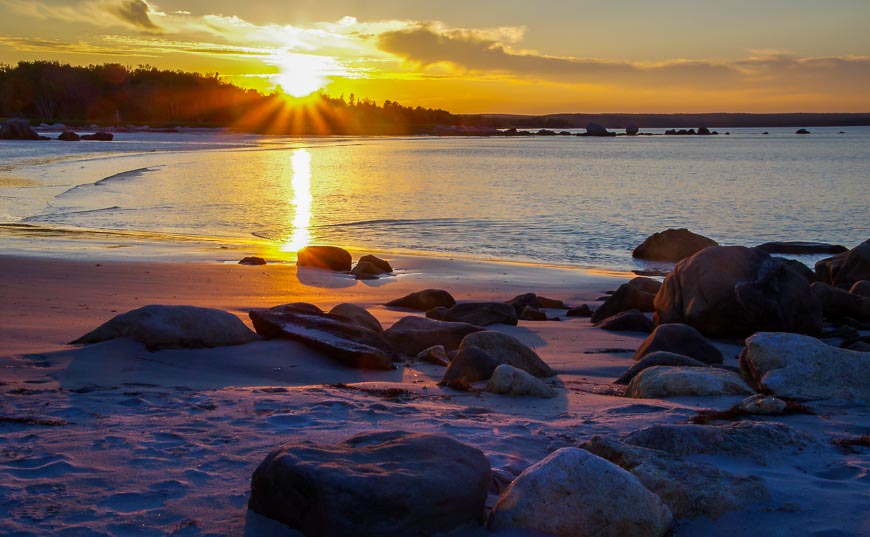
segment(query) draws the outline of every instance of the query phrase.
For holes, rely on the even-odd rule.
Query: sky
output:
[[[520,114],[625,112],[630,113],[729,112],[870,112],[870,0],[727,0],[461,0],[262,0],[242,2],[225,0],[0,0],[0,63],[13,64],[23,60],[53,60],[79,65],[113,63],[219,74],[226,81],[267,92],[278,89],[298,97],[321,90],[331,95],[397,101],[406,105],[442,108],[458,113],[513,113]]]

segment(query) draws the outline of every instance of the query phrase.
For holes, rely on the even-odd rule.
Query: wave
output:
[[[118,206],[111,206],[102,208],[82,210],[62,212],[38,215],[35,215],[22,219],[22,222],[35,222],[48,221],[60,217],[76,215],[89,214],[105,212],[122,210],[122,208]]]
[[[109,183],[124,181],[140,177],[146,173],[156,171],[161,167],[145,167],[126,171],[105,177],[93,183],[87,183],[74,186],[59,194],[55,198],[55,200],[81,189],[103,186]]]

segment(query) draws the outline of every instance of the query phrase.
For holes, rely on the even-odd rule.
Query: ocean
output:
[[[306,244],[330,244],[372,251],[451,256],[622,271],[656,267],[631,258],[631,250],[652,233],[671,227],[686,227],[724,244],[748,245],[777,240],[823,241],[853,247],[870,236],[870,127],[812,128],[810,135],[794,135],[795,129],[729,129],[729,136],[547,137],[346,137],[290,138],[209,131],[117,133],[113,142],[0,141],[0,251],[25,255],[51,255],[95,259],[123,258],[236,261],[241,253],[263,253],[274,260],[295,260],[294,251]]]

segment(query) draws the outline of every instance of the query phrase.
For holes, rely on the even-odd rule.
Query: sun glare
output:
[[[325,87],[329,82],[327,75],[331,69],[331,60],[326,57],[302,54],[286,53],[275,59],[281,72],[274,77],[275,84],[285,93],[296,98],[301,98],[309,95]]]
[[[296,252],[309,244],[311,237],[309,228],[310,224],[312,203],[311,184],[311,154],[305,149],[296,149],[293,153],[291,162],[292,170],[292,180],[293,196],[292,203],[295,209],[291,237],[282,245],[281,250],[287,252]]]

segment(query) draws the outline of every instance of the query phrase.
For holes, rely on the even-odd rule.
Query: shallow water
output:
[[[792,129],[731,129],[731,136],[606,138],[547,137],[525,138],[340,137],[305,139],[210,133],[118,133],[114,142],[1,142],[0,152],[0,244],[25,253],[43,253],[54,246],[39,236],[62,240],[65,234],[88,254],[88,235],[95,231],[117,231],[108,241],[118,248],[135,241],[174,247],[173,255],[183,258],[200,239],[291,253],[306,243],[325,243],[376,250],[429,253],[621,270],[645,267],[629,254],[650,233],[670,227],[687,227],[725,244],[751,245],[770,240],[809,240],[839,243],[850,247],[870,237],[870,127],[812,128],[813,135],[797,137]],[[27,230],[29,239],[21,241],[21,229]]]

